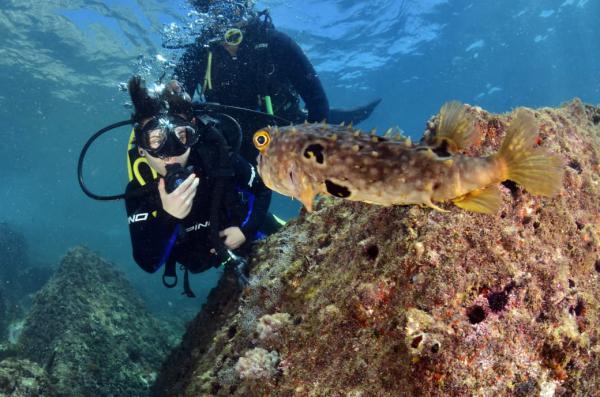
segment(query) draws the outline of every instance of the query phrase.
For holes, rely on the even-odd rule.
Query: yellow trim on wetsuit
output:
[[[128,144],[127,157],[128,177],[130,182],[135,178],[142,187],[147,183],[142,176],[139,170],[140,164],[145,163],[149,168],[151,172],[154,180],[158,177],[157,171],[153,169],[145,157],[140,156],[133,161],[133,165],[129,154],[130,150],[134,147],[133,143],[135,138],[134,130],[132,130],[129,140]]]
[[[212,51],[209,51],[208,54],[207,65],[203,83],[202,94],[206,93],[207,88],[212,91],[212,75],[211,71],[212,67]]]
[[[128,176],[128,180],[131,181],[133,180],[133,172],[131,162],[131,160],[129,156],[129,151],[133,148],[133,144],[135,137],[134,129],[132,129],[128,143],[127,150],[127,162]]]
[[[140,186],[144,186],[147,183],[143,178],[139,170],[139,166],[144,163],[150,168],[154,180],[155,179],[159,176],[158,175],[157,171],[152,168],[145,157],[140,157],[135,160],[135,161],[133,165],[133,172]]]

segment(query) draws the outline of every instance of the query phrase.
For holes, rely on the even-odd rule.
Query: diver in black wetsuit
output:
[[[153,179],[153,175],[141,175],[142,180],[136,177],[127,185],[126,206],[134,258],[140,267],[148,272],[154,272],[164,265],[165,269],[164,284],[170,287],[175,284],[168,282],[167,277],[176,277],[175,266],[176,261],[186,269],[184,289],[189,296],[194,296],[188,286],[187,271],[194,273],[201,272],[237,256],[246,254],[251,241],[257,238],[271,199],[271,191],[264,186],[254,167],[237,154],[229,151],[218,153],[219,142],[223,143],[223,136],[216,133],[210,119],[196,120],[191,103],[182,96],[168,91],[159,99],[150,97],[139,77],[133,77],[129,83],[129,90],[134,107],[135,140],[139,154],[147,160],[151,167],[143,167],[147,173],[154,172],[160,175],[158,185],[150,195],[138,196],[128,194]],[[219,195],[215,206],[215,197]]]
[[[357,123],[367,118],[378,104],[379,100],[352,111],[330,110],[326,94],[315,70],[301,49],[291,38],[275,29],[266,11],[259,13],[252,11],[251,2],[226,0],[195,0],[191,3],[200,11],[211,16],[214,21],[207,33],[198,38],[194,44],[186,50],[175,71],[174,76],[188,93],[196,92],[207,101],[271,113],[295,123],[327,121],[331,123],[338,123],[342,121]],[[242,124],[243,138],[240,152],[249,161],[255,164],[257,152],[252,143],[252,134],[264,125],[264,118],[245,112],[228,111]],[[307,112],[300,108],[300,97],[305,102]]]

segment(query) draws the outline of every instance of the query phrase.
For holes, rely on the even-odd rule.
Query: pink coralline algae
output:
[[[564,158],[565,174],[562,191],[552,198],[536,197],[511,182],[502,185],[503,203],[497,215],[474,214],[447,205],[445,213],[415,206],[382,207],[327,198],[320,199],[313,213],[302,215],[257,247],[252,264],[251,285],[242,292],[238,304],[221,305],[219,328],[196,322],[189,335],[209,334],[183,343],[203,345],[160,376],[179,380],[164,389],[165,395],[382,397],[391,396],[595,396],[600,387],[600,182],[600,109],[575,99],[559,108],[531,109],[539,129],[538,144]],[[482,156],[496,151],[514,114],[494,115],[474,106],[469,108],[483,139],[467,153]],[[269,367],[260,383],[243,375],[225,384],[220,380],[253,351],[278,356],[279,370]],[[277,313],[290,313],[289,321],[272,341],[260,340],[255,327],[242,326],[245,321]],[[428,122],[429,131],[435,132],[437,117]],[[174,372],[189,367],[188,372]]]

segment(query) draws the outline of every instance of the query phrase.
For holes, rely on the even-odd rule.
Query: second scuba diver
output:
[[[250,242],[257,238],[271,199],[271,191],[266,188],[253,166],[233,151],[218,129],[215,120],[208,116],[196,117],[192,105],[183,93],[174,92],[168,89],[157,99],[149,95],[140,78],[136,76],[129,81],[128,87],[134,108],[133,119],[137,154],[146,160],[151,167],[134,165],[136,175],[126,187],[126,206],[134,258],[138,265],[147,272],[154,272],[165,266],[163,281],[168,288],[176,284],[176,262],[185,267],[184,292],[189,296],[194,296],[189,288],[187,272],[198,273],[220,264],[239,260],[248,250]],[[157,187],[144,195],[131,194],[147,184],[153,184]]]
[[[380,101],[376,100],[365,106],[349,111],[330,109],[327,97],[316,71],[298,44],[287,35],[275,29],[267,11],[257,12],[253,10],[253,0],[194,0],[190,1],[198,11],[209,16],[210,21],[207,25],[207,31],[188,48],[178,64],[174,76],[192,96],[196,91],[205,101],[270,113],[294,123],[326,121],[335,124],[343,121],[356,124],[368,117]],[[252,143],[252,137],[255,131],[265,126],[263,118],[244,111],[236,113],[231,109],[230,114],[237,119],[242,128],[243,138],[240,153],[250,162],[255,164],[257,152]],[[300,97],[305,104],[307,112],[300,107]]]

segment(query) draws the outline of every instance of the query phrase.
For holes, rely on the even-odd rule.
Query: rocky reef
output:
[[[94,253],[84,248],[75,248],[68,252],[61,262],[54,276],[35,297],[17,343],[12,350],[12,357],[0,362],[0,396],[34,383],[47,391],[37,394],[33,392],[18,395],[111,396],[146,396],[162,361],[177,341],[159,322],[154,319],[121,273]],[[22,377],[32,378],[26,382]]]
[[[0,362],[0,396],[23,397],[32,397],[36,396],[51,397],[58,395],[50,382],[44,369],[37,364],[25,359],[18,360],[10,358]]]
[[[363,396],[593,396],[600,390],[600,214],[600,108],[574,100],[559,108],[531,109],[539,124],[539,144],[563,156],[566,170],[562,192],[553,198],[535,197],[510,181],[501,185],[504,201],[500,213],[491,216],[467,212],[447,204],[445,213],[414,206],[381,207],[329,198],[319,200],[315,213],[305,213],[256,247],[250,285],[239,294],[231,290],[235,284],[224,279],[196,320],[191,323],[182,344],[165,363],[154,389],[155,396]],[[484,138],[468,154],[483,155],[496,151],[514,114],[495,115],[473,106],[470,110]],[[436,130],[435,118],[431,119],[429,129]]]

